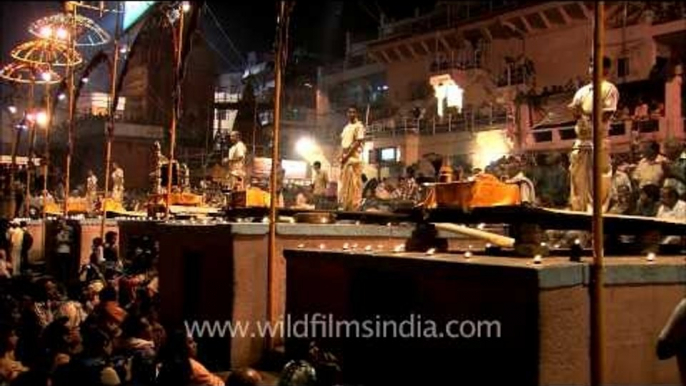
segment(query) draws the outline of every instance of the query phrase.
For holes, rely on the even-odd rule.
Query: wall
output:
[[[293,317],[320,312],[333,314],[336,320],[363,320],[371,312],[386,318],[413,313],[437,321],[445,319],[500,321],[502,329],[501,339],[459,339],[460,345],[430,340],[420,349],[413,340],[371,339],[332,339],[325,342],[330,350],[338,354],[357,384],[389,384],[392,377],[405,381],[418,377],[422,384],[469,384],[590,385],[590,317],[589,264],[569,263],[565,257],[547,257],[539,267],[531,265],[529,259],[503,258],[480,256],[467,261],[448,254],[427,255],[406,253],[400,255],[328,252],[308,250],[287,250],[286,255],[288,271],[287,311]],[[611,257],[606,259],[604,305],[605,385],[669,385],[680,384],[676,359],[661,361],[656,356],[657,338],[673,309],[683,297],[686,273],[682,257],[659,257],[655,263],[646,264],[643,257]],[[296,355],[305,347],[299,339],[288,339],[286,347],[287,356]],[[391,359],[394,369],[383,367]],[[439,365],[448,359],[453,365]],[[380,363],[375,357],[388,359]]]
[[[231,225],[204,226],[182,225],[172,223],[161,225],[160,240],[160,283],[161,317],[163,322],[182,327],[185,321],[207,321],[223,323],[227,321],[239,321],[246,324],[266,321],[267,274],[266,241],[264,235],[256,235],[249,231],[233,230]],[[200,361],[212,370],[227,370],[238,367],[254,366],[263,354],[264,340],[257,337],[236,337],[224,336],[223,339],[195,337],[199,344]],[[249,223],[241,229],[253,229]]]
[[[420,135],[409,133],[403,133],[393,136],[375,138],[372,145],[376,148],[400,146],[401,152],[401,161],[410,164],[426,154],[435,153],[448,156],[459,155],[468,155],[475,166],[483,167],[509,153],[513,150],[514,146],[507,138],[505,130],[498,129],[478,132],[460,132],[438,133],[431,135]]]
[[[390,98],[392,102],[398,105],[411,100],[411,91],[414,84],[423,82],[428,83],[429,79],[429,62],[428,58],[419,58],[421,59],[410,60],[398,62],[394,62],[387,65],[387,80]]]
[[[150,184],[149,173],[152,172],[152,161],[151,157],[154,141],[163,139],[163,127],[125,123],[116,123],[115,128],[115,134],[112,147],[112,161],[117,163],[123,168],[125,175],[125,189],[142,189],[148,191]],[[105,124],[104,120],[89,120],[80,122],[78,139],[71,171],[73,188],[84,184],[88,169],[92,169],[98,178],[98,182],[100,189],[104,190],[105,176]]]

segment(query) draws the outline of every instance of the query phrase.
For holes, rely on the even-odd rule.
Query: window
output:
[[[396,148],[383,148],[382,150],[381,148],[381,153],[380,157],[381,161],[393,162],[397,162]]]
[[[629,58],[623,57],[625,58],[618,58],[617,63],[617,73],[618,77],[625,77],[629,75],[630,73],[629,62]]]
[[[227,120],[228,118],[228,111],[223,109],[219,109],[215,110],[215,119],[218,120]]]

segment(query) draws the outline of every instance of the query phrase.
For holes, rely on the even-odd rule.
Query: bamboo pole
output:
[[[116,87],[117,71],[119,59],[119,42],[121,30],[121,12],[115,12],[116,21],[115,32],[113,47],[112,63],[110,69],[110,76],[109,117],[106,135],[106,141],[104,173],[105,181],[104,196],[102,202],[102,214],[100,232],[100,236],[104,241],[107,213],[108,192],[111,167],[111,159],[113,136],[114,136],[116,105]],[[118,4],[119,11],[121,11],[121,1]]]
[[[28,98],[27,111],[34,119],[27,119],[27,127],[29,131],[29,136],[27,160],[26,173],[26,188],[25,201],[24,199],[26,217],[29,217],[30,213],[31,189],[31,173],[33,165],[33,153],[36,131],[36,124],[37,116],[34,110],[34,106],[35,76],[35,70],[32,75],[32,80],[29,87],[29,93]]]
[[[172,118],[170,130],[170,143],[169,158],[167,176],[166,198],[165,219],[169,221],[170,215],[170,207],[171,201],[173,169],[175,153],[175,148],[177,125],[181,104],[181,97],[180,72],[183,43],[184,19],[184,11],[180,9],[179,16],[179,23],[178,32],[173,32],[176,36],[174,75],[174,84],[175,102],[172,111]]]
[[[10,199],[15,204],[9,206],[14,209],[10,216],[14,217],[17,212],[16,202],[15,197],[16,193],[15,189],[15,185],[17,169],[17,161],[16,163],[18,149],[21,139],[21,135],[23,128],[19,127],[26,124],[25,118],[23,118],[18,125],[14,125],[14,140],[12,144],[11,166],[10,175],[10,183],[9,187]]]
[[[65,179],[64,183],[65,191],[65,196],[63,208],[63,215],[68,218],[68,205],[70,194],[71,162],[73,153],[74,143],[74,112],[76,103],[75,98],[74,78],[75,68],[69,65],[66,70],[67,72],[68,104],[68,146],[65,164]],[[70,43],[69,41],[70,50],[75,50],[76,44],[76,6],[65,3],[65,12],[71,12],[73,16],[69,35]]]
[[[604,2],[595,2],[594,23],[593,58],[593,131],[593,249],[594,255],[591,269],[591,384],[597,386],[602,385],[605,379],[604,314],[604,308],[604,278],[603,221],[602,183],[604,160],[607,151],[603,146],[603,141],[605,137],[603,121],[602,104],[603,58],[604,28]]]
[[[44,175],[42,197],[43,197],[42,214],[42,218],[45,223],[47,215],[46,209],[48,186],[49,171],[50,157],[50,134],[52,119],[51,110],[51,104],[50,85],[46,82],[45,94],[46,92],[46,114],[48,115],[48,119],[45,130],[46,130],[45,141],[45,148],[44,155],[45,153],[44,168]],[[45,227],[42,228],[45,230]]]
[[[282,67],[283,65],[284,35],[288,33],[285,20],[286,16],[286,2],[282,0],[279,4],[279,12],[277,22],[277,36],[275,62],[275,80],[274,123],[270,180],[270,200],[268,248],[268,274],[267,283],[268,287],[267,310],[268,320],[273,323],[275,319],[273,307],[275,302],[273,293],[274,289],[273,282],[277,254],[276,249],[276,233],[277,211],[278,198],[277,193],[277,162],[279,158],[279,141],[281,122]],[[272,337],[268,336],[266,340],[267,349],[272,349],[273,343]]]
[[[514,247],[516,239],[490,232],[484,231],[466,226],[449,223],[432,223],[436,229],[456,234],[466,235],[487,241],[499,247],[508,248]]]

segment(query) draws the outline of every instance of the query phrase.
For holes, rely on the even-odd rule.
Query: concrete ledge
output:
[[[369,253],[359,249],[355,251],[327,250],[297,250],[298,256],[294,255],[294,251],[285,251],[285,257],[301,257],[350,258],[357,260],[367,258],[372,259],[381,258],[418,260],[427,263],[435,262],[442,264],[460,264],[474,266],[487,266],[529,270],[536,271],[538,278],[539,288],[550,289],[569,287],[580,285],[588,286],[590,275],[590,259],[586,259],[581,263],[573,263],[562,257],[548,257],[543,259],[543,263],[539,265],[532,264],[532,259],[524,258],[480,256],[475,256],[467,260],[462,254],[440,254],[430,255],[418,253]],[[605,274],[605,285],[686,284],[686,262],[680,257],[658,257],[655,263],[647,263],[644,257],[610,257],[606,259]]]
[[[298,223],[294,224],[284,223],[279,223],[277,226],[277,234],[281,235],[296,236],[309,236],[358,237],[378,237],[401,238],[409,238],[414,230],[415,226],[399,226],[365,225],[340,224],[330,225],[306,224]],[[468,239],[468,237],[462,235],[441,231],[438,232],[439,238],[454,239]]]
[[[415,227],[393,227],[373,225],[354,225],[342,224],[328,225],[306,224],[277,224],[277,234],[284,235],[321,236],[337,236],[341,237],[345,236],[356,237],[387,237],[408,238]]]
[[[620,265],[606,265],[606,272],[605,281],[607,285],[617,285],[678,284],[686,284],[686,266],[682,258],[662,258],[658,257],[655,263],[646,263],[644,258],[636,258],[631,262],[627,262]],[[667,260],[661,263],[661,259]]]
[[[539,269],[538,274],[539,288],[544,289],[552,289],[575,286],[581,284],[587,285],[589,276],[589,265],[577,263],[569,266],[556,266]]]

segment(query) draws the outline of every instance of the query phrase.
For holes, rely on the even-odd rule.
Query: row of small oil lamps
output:
[[[342,251],[355,251],[358,247],[357,243],[352,244],[344,243],[342,247]],[[532,264],[539,265],[543,263],[543,258],[542,254],[536,254],[532,260]],[[649,264],[654,263],[656,259],[656,253],[651,252],[646,255],[646,260]],[[400,253],[405,252],[405,244],[398,244],[393,249],[393,253]],[[473,256],[472,247],[470,244],[467,251],[463,255],[465,260],[470,260]],[[434,248],[430,248],[425,253],[425,255],[430,256],[435,255],[436,249]],[[367,245],[364,249],[365,252],[374,252],[372,245]],[[320,250],[327,250],[326,244],[322,243],[318,246]],[[307,247],[303,242],[297,246],[300,249]],[[580,239],[575,239],[575,246],[580,246]],[[485,246],[486,250],[492,248],[492,244],[488,243]],[[384,249],[383,245],[377,245],[377,250],[380,251]],[[541,247],[546,247],[548,243],[542,242]],[[559,249],[561,245],[556,244],[554,249]]]

